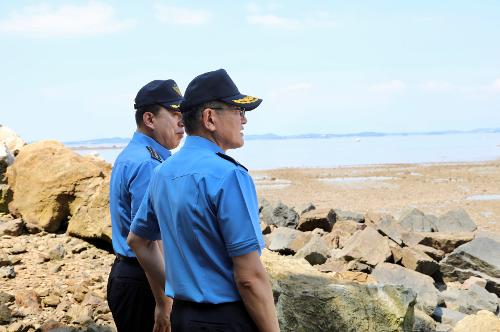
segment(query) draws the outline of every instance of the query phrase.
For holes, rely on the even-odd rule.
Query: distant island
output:
[[[277,140],[300,139],[323,139],[349,137],[359,138],[366,137],[402,136],[418,136],[464,134],[475,134],[482,133],[486,134],[495,133],[500,133],[500,128],[482,128],[466,131],[453,130],[439,131],[411,132],[383,133],[385,132],[364,132],[337,134],[330,133],[330,134],[309,133],[293,135],[278,135],[273,133],[256,135],[245,135],[245,140]],[[99,147],[99,149],[114,149],[121,148],[129,142],[131,138],[115,137],[110,138],[103,138],[87,140],[62,142],[67,146],[76,150],[83,150],[85,149]]]

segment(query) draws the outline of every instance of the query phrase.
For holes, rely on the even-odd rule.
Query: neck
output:
[[[140,127],[137,127],[136,131],[141,133],[152,138],[154,138],[153,132],[150,128],[142,126],[138,126]]]
[[[216,138],[216,137],[213,132],[207,131],[203,131],[199,130],[188,135],[191,136],[197,136],[202,137],[212,142],[221,148],[224,152],[225,153],[227,149],[220,144]]]

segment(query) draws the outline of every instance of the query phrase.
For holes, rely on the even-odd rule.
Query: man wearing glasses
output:
[[[130,142],[116,159],[113,167],[110,184],[110,210],[112,226],[112,243],[116,258],[111,269],[108,281],[107,294],[108,302],[118,331],[152,331],[155,314],[155,298],[149,285],[145,272],[141,267],[134,253],[126,242],[131,222],[137,211],[146,191],[154,168],[171,155],[169,150],[178,146],[184,134],[179,105],[182,100],[182,96],[174,80],[156,80],[149,83],[140,89],[135,99],[135,117],[137,129]],[[162,291],[161,296],[165,297]]]
[[[260,254],[264,244],[259,225],[258,205],[254,183],[246,168],[224,153],[228,150],[243,146],[243,127],[247,122],[244,111],[251,111],[260,105],[261,99],[241,94],[225,70],[221,69],[200,75],[191,81],[186,91],[181,107],[185,129],[188,136],[181,150],[155,170],[146,196],[132,224],[128,241],[150,278],[152,288],[161,289],[165,285],[165,294],[174,300],[170,319],[172,331],[279,331],[279,327],[268,277],[260,260]],[[159,238],[160,231],[164,246],[164,261],[158,247],[150,244]],[[169,326],[164,326],[158,331],[167,330]]]

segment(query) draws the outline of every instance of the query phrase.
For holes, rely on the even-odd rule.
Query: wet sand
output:
[[[398,217],[405,208],[414,207],[431,214],[438,216],[453,208],[464,208],[475,222],[480,230],[494,231],[500,233],[500,160],[489,162],[469,163],[423,164],[401,164],[330,168],[291,168],[257,171],[251,171],[259,197],[272,202],[281,201],[290,206],[295,206],[297,211],[310,202],[320,208],[338,208],[344,210],[363,213],[373,211],[388,213]]]

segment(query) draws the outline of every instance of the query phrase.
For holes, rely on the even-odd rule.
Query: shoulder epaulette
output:
[[[227,155],[220,152],[217,152],[217,155],[222,158],[231,162],[236,165],[241,167],[247,171],[249,170],[244,166],[231,157]]]
[[[150,146],[146,146],[146,147],[150,154],[152,159],[154,159],[160,162],[164,162],[163,161],[160,155],[151,147]]]

